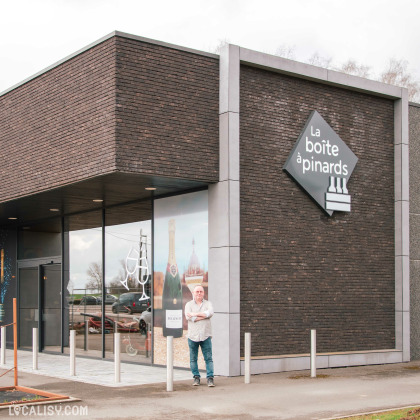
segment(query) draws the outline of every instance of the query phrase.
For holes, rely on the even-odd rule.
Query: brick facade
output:
[[[0,185],[0,202],[36,193],[114,171],[115,165],[115,39],[112,38],[46,72],[0,97],[0,157],[3,173],[7,173]]]
[[[412,360],[416,360],[420,359],[420,240],[420,195],[418,187],[420,180],[420,173],[418,169],[418,163],[420,160],[420,105],[413,105],[409,107],[409,152],[410,160],[409,164],[410,172],[410,311],[411,317],[410,321],[411,339],[411,356]]]
[[[318,352],[387,349],[395,348],[394,251],[394,200],[393,101],[245,66],[241,66],[240,123],[241,299],[241,340],[245,332],[252,332],[252,356],[308,353],[310,348],[309,329],[317,328]],[[318,111],[356,155],[359,159],[348,186],[352,199],[352,210],[350,214],[337,212],[330,218],[281,170],[312,110]]]
[[[7,173],[0,185],[0,203],[117,171],[213,182],[218,181],[218,71],[219,63],[217,59],[123,37],[114,36],[65,61],[0,97],[0,155],[3,173]]]
[[[149,174],[211,182],[218,182],[219,148],[218,119],[219,84],[219,60],[187,52],[117,37],[117,166],[119,171],[125,172]]]

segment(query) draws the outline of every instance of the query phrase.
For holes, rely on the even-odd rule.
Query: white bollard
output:
[[[33,328],[32,345],[33,343],[33,370],[38,370],[38,328]]]
[[[168,336],[167,339],[167,391],[169,392],[173,391],[173,336]]]
[[[251,363],[251,333],[245,333],[245,362],[244,360],[245,366],[245,384],[249,384],[250,383]]]
[[[312,329],[314,330],[311,330],[311,348],[310,359],[311,373],[311,377],[316,377],[316,330]]]
[[[120,333],[114,333],[114,369],[115,383],[119,383],[121,380],[121,374],[120,376],[121,369],[121,365],[120,344]]]
[[[71,329],[70,334],[70,376],[76,376],[76,331]]]
[[[85,336],[85,343],[84,350],[89,350],[89,318],[87,317],[85,317],[84,322],[85,326],[84,330]]]
[[[0,363],[3,367],[6,363],[6,329],[7,328],[3,327],[0,329],[1,331],[0,336],[1,341],[0,358]]]

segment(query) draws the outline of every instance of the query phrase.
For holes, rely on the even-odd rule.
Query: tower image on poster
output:
[[[172,336],[175,338],[182,337],[183,333],[182,300],[182,291],[181,280],[175,256],[175,219],[170,219],[168,223],[169,243],[169,250],[168,261],[165,276],[162,297],[163,321],[163,337]]]

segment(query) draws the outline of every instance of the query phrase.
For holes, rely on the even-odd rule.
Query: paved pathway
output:
[[[32,370],[32,352],[26,351],[18,351],[18,371],[87,383],[111,387],[118,387],[149,384],[166,382],[166,368],[160,367],[126,363],[121,362],[121,382],[115,384],[114,367],[114,363],[110,361],[78,357],[76,359],[76,376],[70,376],[70,359],[68,355],[57,355],[53,354],[39,353],[38,358],[38,370]],[[186,370],[174,369],[174,381],[191,379],[191,373]],[[9,369],[13,367],[13,350],[6,350],[6,363],[5,368]]]
[[[67,356],[40,355],[40,369],[36,374],[32,373],[31,352],[19,352],[20,361],[19,384],[80,399],[80,401],[56,404],[57,409],[70,409],[87,408],[89,420],[126,420],[158,418],[164,420],[312,420],[337,418],[352,414],[407,406],[420,405],[420,361],[398,364],[318,370],[318,378],[310,378],[310,371],[276,373],[251,376],[251,384],[244,385],[244,377],[215,377],[216,388],[209,388],[205,385],[193,388],[189,372],[177,370],[173,392],[166,392],[165,368],[123,364],[121,384],[115,387],[112,362],[77,358],[77,377],[69,377],[69,360]],[[13,380],[13,373],[0,378],[0,386],[10,385]],[[10,417],[6,410],[0,410],[0,417]],[[41,415],[29,418],[59,418]],[[12,362],[12,353],[8,352],[8,365]],[[180,379],[184,374],[187,380]]]

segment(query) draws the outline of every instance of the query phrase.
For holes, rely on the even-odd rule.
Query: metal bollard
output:
[[[167,339],[167,391],[169,392],[173,391],[173,336],[168,336]]]
[[[71,329],[70,334],[70,376],[76,376],[76,331]]]
[[[249,384],[250,382],[251,362],[251,333],[245,333],[245,362],[244,360],[245,366],[245,384]]]
[[[119,383],[121,380],[121,374],[120,376],[121,368],[121,364],[120,343],[120,333],[114,333],[114,369],[115,383]]]
[[[0,359],[0,363],[3,367],[6,363],[6,329],[7,328],[3,327],[0,329],[1,331],[0,336],[1,342]]]
[[[311,348],[310,359],[311,373],[311,377],[316,377],[316,330],[312,329],[314,330],[311,330]]]
[[[38,328],[33,328],[32,342],[33,348],[33,370],[38,370]]]

